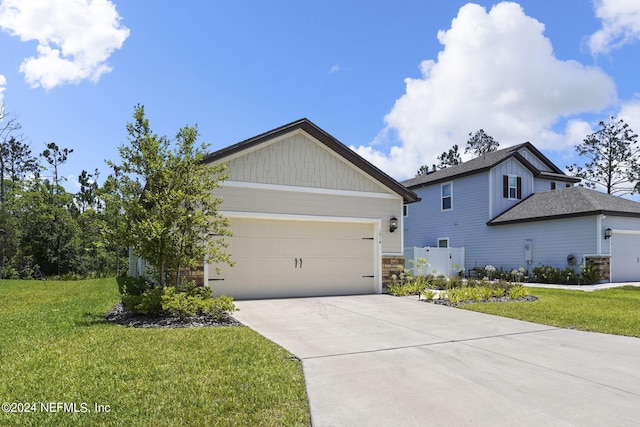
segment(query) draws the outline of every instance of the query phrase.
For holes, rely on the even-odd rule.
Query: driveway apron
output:
[[[286,349],[301,360],[304,371],[313,426],[445,426],[472,425],[495,426],[634,426],[640,424],[640,339],[557,328],[421,302],[413,298],[401,298],[384,295],[241,301],[236,303],[240,310],[233,317]]]

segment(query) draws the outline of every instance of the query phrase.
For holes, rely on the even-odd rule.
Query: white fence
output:
[[[408,247],[404,249],[405,261],[405,269],[411,271],[413,275],[423,274],[421,275],[431,274],[449,276],[456,276],[460,271],[465,272],[465,248],[459,248],[420,247]],[[426,264],[421,267],[419,265],[419,258],[426,258]]]

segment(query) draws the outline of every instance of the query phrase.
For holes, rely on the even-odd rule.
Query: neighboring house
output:
[[[602,280],[621,281],[640,280],[640,203],[635,202],[580,187],[573,187],[579,180],[565,174],[530,143],[524,143],[487,154],[464,163],[405,181],[404,185],[416,193],[421,201],[405,208],[405,246],[410,247],[465,247],[465,269],[488,265],[509,270],[522,267],[531,272],[533,267],[548,265],[556,268],[577,267],[589,261],[600,265]]]
[[[302,119],[210,154],[204,162],[214,164],[222,163],[228,166],[229,178],[214,194],[224,199],[219,211],[230,220],[233,237],[228,238],[228,250],[236,264],[232,267],[224,265],[205,265],[204,281],[212,287],[215,294],[226,294],[238,299],[381,293],[384,276],[388,278],[390,270],[403,264],[403,206],[418,200],[416,195],[308,120]],[[221,274],[216,274],[216,267],[221,268]]]

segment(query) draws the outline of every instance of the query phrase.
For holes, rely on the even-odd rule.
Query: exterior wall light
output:
[[[612,230],[611,228],[607,228],[604,233],[604,238],[605,240],[611,238],[612,236]]]
[[[390,219],[389,231],[392,233],[398,228],[398,220],[395,216]]]

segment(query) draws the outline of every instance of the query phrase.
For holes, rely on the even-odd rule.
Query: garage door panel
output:
[[[235,263],[235,267],[221,266],[221,275],[216,275],[214,265],[208,266],[208,275],[215,294],[225,294],[240,298],[254,298],[374,293],[376,288],[375,268],[376,242],[373,238],[374,228],[373,223],[350,223],[237,218],[231,220],[233,236],[228,239],[229,245],[228,250]]]

